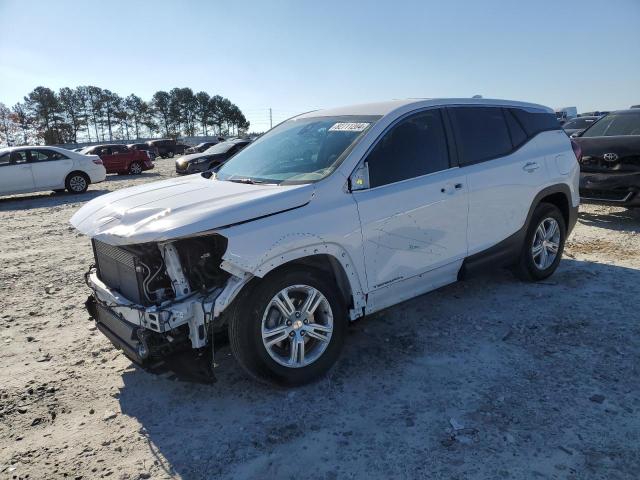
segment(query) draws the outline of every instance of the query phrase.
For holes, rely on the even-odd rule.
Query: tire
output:
[[[305,384],[318,378],[327,372],[337,360],[343,345],[347,326],[346,308],[337,287],[322,272],[312,269],[287,268],[274,272],[249,288],[235,300],[229,323],[229,335],[232,352],[237,360],[250,376],[260,381],[288,386]],[[288,296],[296,310],[286,317],[273,301],[287,289]],[[318,301],[310,302],[316,307],[308,319],[301,308],[314,290]],[[267,347],[267,341],[280,340]],[[285,306],[284,298],[280,296],[280,305]],[[297,350],[291,351],[295,343]],[[301,347],[304,353],[300,355]]]
[[[542,203],[535,208],[521,251],[519,260],[515,267],[515,273],[523,281],[539,281],[547,278],[553,274],[560,263],[566,239],[566,224],[562,213],[554,204]]]
[[[138,162],[132,162],[129,167],[129,174],[132,175],[139,175],[143,172],[142,165]]]
[[[65,184],[67,191],[74,194],[80,194],[86,192],[90,183],[90,181],[87,175],[81,172],[73,172],[68,175]]]

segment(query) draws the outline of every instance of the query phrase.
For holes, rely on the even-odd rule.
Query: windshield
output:
[[[588,127],[594,123],[596,119],[592,118],[576,118],[569,121],[563,125],[563,128],[568,129],[583,129]]]
[[[222,180],[273,183],[308,183],[320,180],[330,174],[341,162],[347,149],[354,145],[362,136],[380,117],[376,116],[341,116],[331,117],[296,118],[286,121],[264,135],[229,160],[217,173],[217,179]]]
[[[79,152],[79,153],[84,154],[86,154],[94,147],[90,146],[88,147],[82,148]]]
[[[208,148],[204,153],[212,154],[216,154],[225,153],[232,148],[235,144],[234,142],[222,142]]]
[[[640,135],[640,111],[638,114],[634,113],[615,113],[609,114],[595,123],[582,134],[582,137],[618,136]]]

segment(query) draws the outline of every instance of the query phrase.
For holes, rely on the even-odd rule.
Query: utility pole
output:
[[[274,128],[273,127],[272,118],[272,108],[269,108],[270,124],[270,129]]]

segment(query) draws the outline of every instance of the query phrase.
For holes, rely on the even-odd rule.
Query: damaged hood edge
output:
[[[304,206],[311,201],[314,190],[313,184],[284,186],[268,185],[255,185],[205,179],[197,174],[186,177],[172,179],[120,190],[101,196],[87,203],[72,216],[70,223],[80,232],[90,237],[112,245],[124,245],[171,240],[203,233],[239,223],[243,223]]]

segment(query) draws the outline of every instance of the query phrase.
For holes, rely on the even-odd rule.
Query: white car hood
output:
[[[156,182],[120,190],[101,196],[89,202],[75,213],[69,222],[85,235],[113,245],[121,245],[174,239],[254,219],[304,205],[310,201],[314,188],[312,184],[287,186],[245,184],[207,179],[198,174],[185,177]]]

